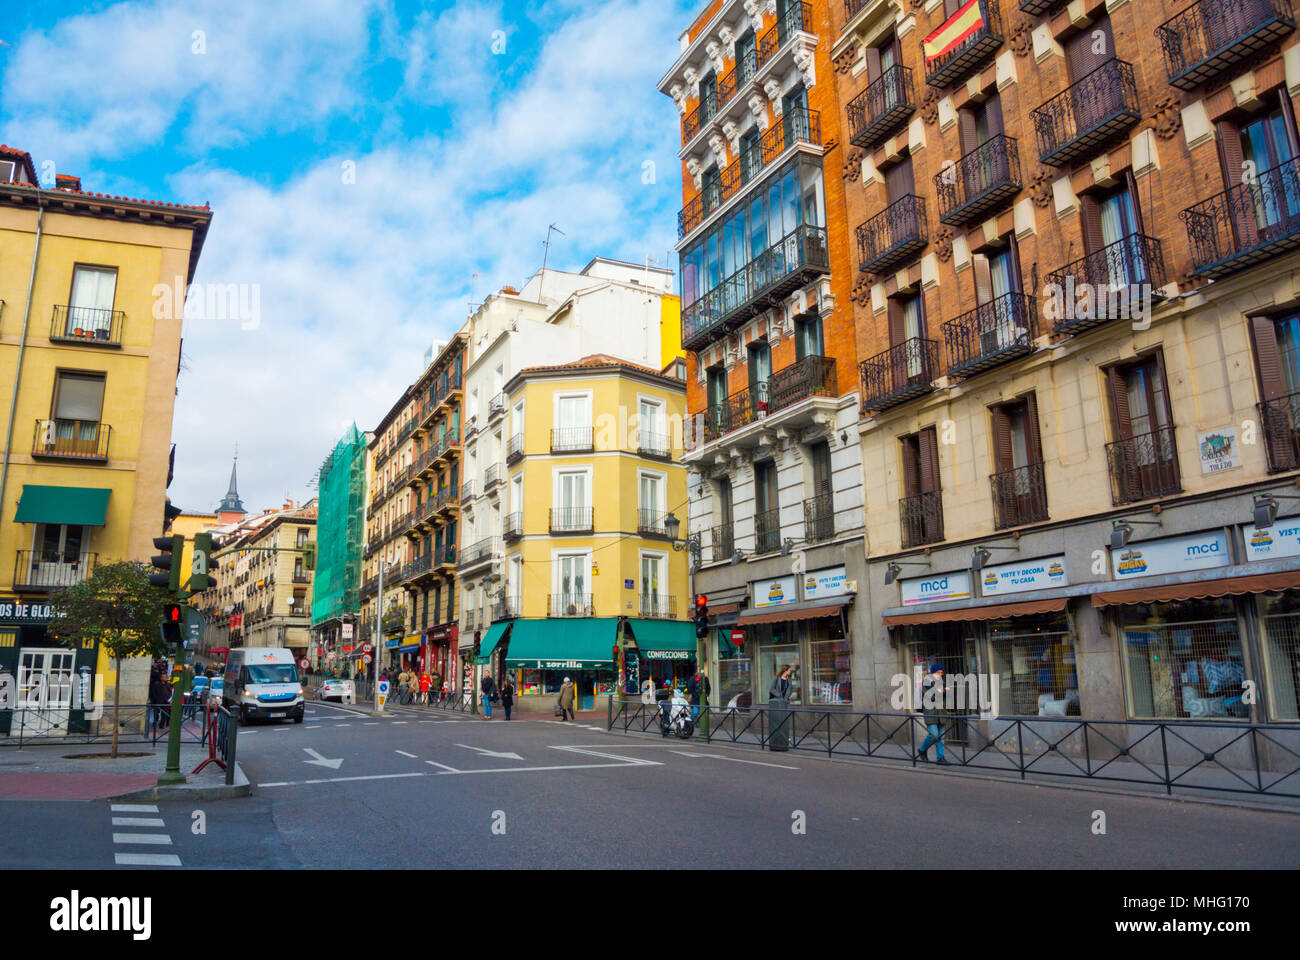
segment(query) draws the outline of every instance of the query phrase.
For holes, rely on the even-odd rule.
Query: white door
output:
[[[19,730],[23,736],[62,736],[67,735],[74,680],[74,651],[64,649],[27,649],[21,651],[18,675],[18,688]]]

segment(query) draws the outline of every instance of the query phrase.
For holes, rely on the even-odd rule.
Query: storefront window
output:
[[[1268,686],[1268,698],[1271,718],[1275,720],[1300,720],[1300,591],[1286,591],[1279,594],[1269,594],[1261,596],[1264,657]]]
[[[760,645],[758,652],[760,694],[763,702],[767,702],[767,695],[773,681],[783,666],[789,665],[793,670],[792,676],[791,704],[800,704],[804,703],[803,690],[803,675],[799,647],[797,643],[782,642],[790,636],[782,625],[774,625],[772,642]]]
[[[1121,611],[1131,715],[1137,718],[1246,718],[1250,712],[1243,702],[1243,683],[1247,673],[1232,599],[1228,598],[1171,603],[1125,605]]]
[[[753,705],[751,659],[738,654],[728,659],[720,659],[718,665],[718,674],[715,690],[720,705],[734,709],[744,709]]]
[[[991,655],[991,671],[997,678],[998,691],[997,712],[1005,716],[1077,716],[1081,714],[1074,643],[1065,617],[1041,619],[1023,618],[993,622],[988,626]]]
[[[852,701],[850,646],[844,635],[842,620],[837,616],[810,621],[808,654],[809,658],[809,703],[816,705],[849,705]]]
[[[537,695],[542,692],[541,685],[541,675],[542,671],[535,669],[526,669],[522,671],[522,681],[520,688],[522,695]]]

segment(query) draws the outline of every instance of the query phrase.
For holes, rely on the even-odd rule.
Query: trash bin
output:
[[[768,719],[769,723],[768,734],[768,746],[770,751],[778,752],[789,751],[792,722],[789,700],[772,698],[769,700]]]

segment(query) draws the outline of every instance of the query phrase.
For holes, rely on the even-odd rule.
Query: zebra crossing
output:
[[[172,839],[166,831],[166,825],[156,804],[122,803],[111,803],[110,808],[113,843],[115,847],[114,856],[115,866],[182,867],[181,858],[174,853],[154,852],[158,847],[172,847]]]

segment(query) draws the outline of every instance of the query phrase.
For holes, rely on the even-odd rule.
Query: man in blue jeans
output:
[[[935,663],[930,666],[929,674],[921,683],[921,706],[928,733],[919,749],[920,760],[928,762],[928,750],[931,745],[936,745],[937,764],[946,765],[943,741],[943,719],[945,712],[945,688],[942,665]]]

